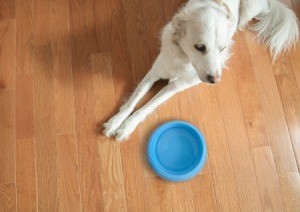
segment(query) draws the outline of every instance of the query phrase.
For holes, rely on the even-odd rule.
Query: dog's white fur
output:
[[[162,34],[162,42],[161,51],[151,69],[139,85],[127,102],[122,106],[117,114],[104,124],[105,129],[103,133],[107,136],[115,136],[118,141],[126,140],[134,130],[155,108],[178,92],[203,82],[216,82],[220,80],[221,74],[226,62],[230,56],[230,48],[232,44],[232,38],[236,30],[245,27],[250,20],[254,18],[259,21],[250,28],[258,32],[258,38],[268,46],[272,54],[274,59],[282,52],[286,51],[290,47],[294,45],[298,40],[298,22],[294,12],[275,0],[189,0],[187,4],[174,16],[173,20],[164,27]],[[137,104],[158,79],[168,79],[169,83],[161,90],[147,103],[142,108],[131,114]],[[195,45],[205,45],[206,49],[204,53],[195,49]]]

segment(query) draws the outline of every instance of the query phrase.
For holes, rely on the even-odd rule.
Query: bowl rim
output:
[[[196,176],[203,168],[205,164],[207,157],[207,150],[206,143],[204,137],[198,128],[191,124],[185,121],[177,120],[169,121],[164,123],[154,130],[149,139],[147,147],[147,158],[150,165],[157,175],[166,180],[176,182],[185,181],[190,179]],[[156,144],[161,133],[175,126],[178,126],[187,128],[191,130],[195,133],[198,138],[199,144],[202,148],[202,153],[197,160],[195,165],[189,169],[181,173],[176,174],[168,173],[161,169],[162,165],[158,162],[155,149]]]

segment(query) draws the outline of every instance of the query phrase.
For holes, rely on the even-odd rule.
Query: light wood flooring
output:
[[[230,70],[224,71],[221,83],[213,86],[203,84],[180,93],[163,105],[138,128],[127,142],[118,143],[99,134],[99,126],[118,110],[124,98],[130,94],[149,69],[159,51],[159,34],[162,26],[166,24],[184,1],[178,0],[0,0],[0,211],[73,211],[209,211],[300,211],[300,47],[282,57],[273,65],[266,49],[254,40],[255,35],[247,30],[236,34],[235,39],[234,54],[229,63]],[[147,141],[152,131],[163,122],[175,119],[181,119],[196,125],[204,134],[207,142],[209,158],[204,169],[194,180],[182,183],[170,183],[160,179],[150,169],[146,161],[145,152]],[[284,0],[288,5],[300,15],[300,0]],[[163,85],[159,83],[146,98],[145,102]]]

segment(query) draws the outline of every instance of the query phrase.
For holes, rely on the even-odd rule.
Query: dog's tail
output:
[[[269,4],[269,12],[261,14],[255,18],[259,21],[250,28],[258,33],[258,39],[266,44],[269,48],[274,61],[280,53],[283,53],[293,46],[298,42],[299,38],[298,20],[295,14],[292,10],[288,8],[277,0],[268,0]]]

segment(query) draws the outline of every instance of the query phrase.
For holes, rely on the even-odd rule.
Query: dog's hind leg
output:
[[[119,142],[120,141],[128,139],[129,135],[133,132],[137,125],[141,122],[157,107],[175,94],[179,92],[195,85],[199,83],[201,81],[196,77],[195,79],[189,80],[180,80],[182,79],[172,81],[167,85],[160,91],[147,103],[141,108],[130,116],[124,121],[120,127],[116,132],[116,138]]]
[[[268,13],[269,11],[268,0],[241,0],[239,12],[240,13],[239,18],[238,28],[241,29],[245,27],[248,23],[250,21],[255,17],[260,14]]]
[[[104,123],[104,129],[105,127],[104,134],[108,137],[114,135],[116,130],[118,129],[123,122],[132,112],[137,104],[142,98],[151,88],[156,81],[160,79],[151,72],[151,69],[135,90],[133,94],[132,94],[127,102],[122,106],[117,114],[111,118],[108,122]]]

